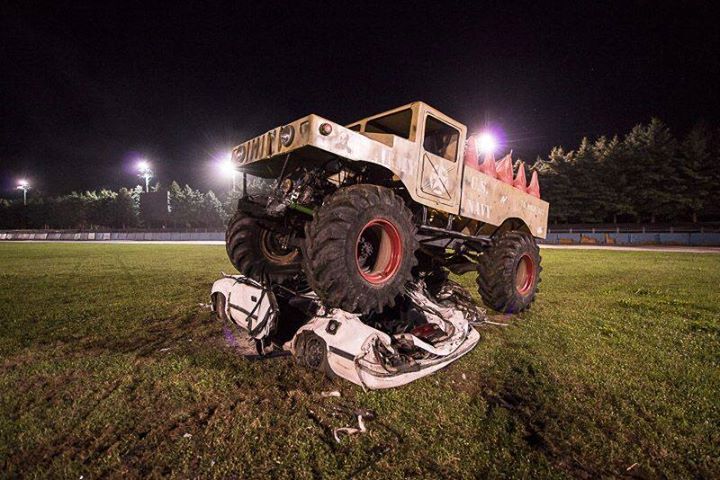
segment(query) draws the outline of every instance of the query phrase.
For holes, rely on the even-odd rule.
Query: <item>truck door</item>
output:
[[[419,150],[420,154],[420,166],[416,191],[416,196],[436,202],[444,206],[443,210],[455,213],[459,211],[460,186],[463,162],[459,160],[461,149],[460,141],[465,138],[461,133],[461,129],[452,125],[427,111],[420,134],[422,142]]]

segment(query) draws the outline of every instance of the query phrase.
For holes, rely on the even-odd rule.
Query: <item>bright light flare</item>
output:
[[[235,167],[232,161],[232,152],[228,152],[222,155],[221,154],[218,164],[219,169],[222,174],[227,177],[231,177],[234,176],[236,172]]]
[[[150,170],[150,166],[148,162],[145,160],[140,160],[137,165],[138,170],[142,173],[148,172]]]
[[[482,154],[491,154],[495,152],[498,146],[497,140],[493,134],[489,132],[483,132],[477,136],[475,142],[477,151]]]
[[[18,185],[17,188],[20,189],[24,189],[29,187],[29,183],[26,179],[22,179],[18,181]]]
[[[229,160],[223,160],[223,161],[219,163],[219,168],[223,175],[230,177],[235,174],[235,169],[233,163]]]

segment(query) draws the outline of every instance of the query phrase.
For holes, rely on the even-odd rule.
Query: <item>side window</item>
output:
[[[392,134],[404,138],[408,139],[410,135],[410,130],[412,118],[412,112],[409,108],[401,111],[380,117],[368,120],[365,127],[365,132],[372,133]]]
[[[447,124],[429,115],[426,117],[425,130],[425,134],[423,144],[423,148],[428,152],[446,159],[450,161],[456,161],[458,149],[459,131]]]

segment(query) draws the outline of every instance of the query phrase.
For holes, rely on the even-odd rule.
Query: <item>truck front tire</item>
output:
[[[259,220],[240,210],[230,219],[226,233],[226,251],[231,262],[240,273],[257,281],[261,282],[267,278],[275,282],[281,282],[301,271],[301,255],[298,249],[284,249],[275,235],[271,230],[262,226]]]
[[[362,184],[342,188],[330,196],[324,204],[315,211],[312,221],[305,225],[304,269],[310,286],[327,306],[357,313],[381,312],[386,306],[394,306],[396,297],[404,292],[405,285],[412,277],[411,270],[417,263],[415,252],[418,246],[411,214],[401,198],[395,195],[391,189],[373,185]]]
[[[501,313],[519,313],[528,309],[535,299],[542,269],[539,249],[533,237],[529,234],[517,231],[510,231],[501,234],[495,238],[492,246],[481,255],[477,268],[478,273],[477,280],[478,290],[485,304],[489,307]]]

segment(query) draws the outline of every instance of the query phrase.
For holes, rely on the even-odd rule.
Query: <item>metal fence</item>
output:
[[[608,232],[602,233],[584,232],[562,233],[550,232],[542,243],[552,244],[585,245],[670,245],[693,246],[720,246],[720,232],[644,232],[626,233]]]
[[[552,224],[548,226],[548,232],[553,233],[714,233],[720,233],[720,223],[714,222],[705,222],[703,223],[682,223],[666,224],[662,223],[640,224],[635,223],[631,224]]]

